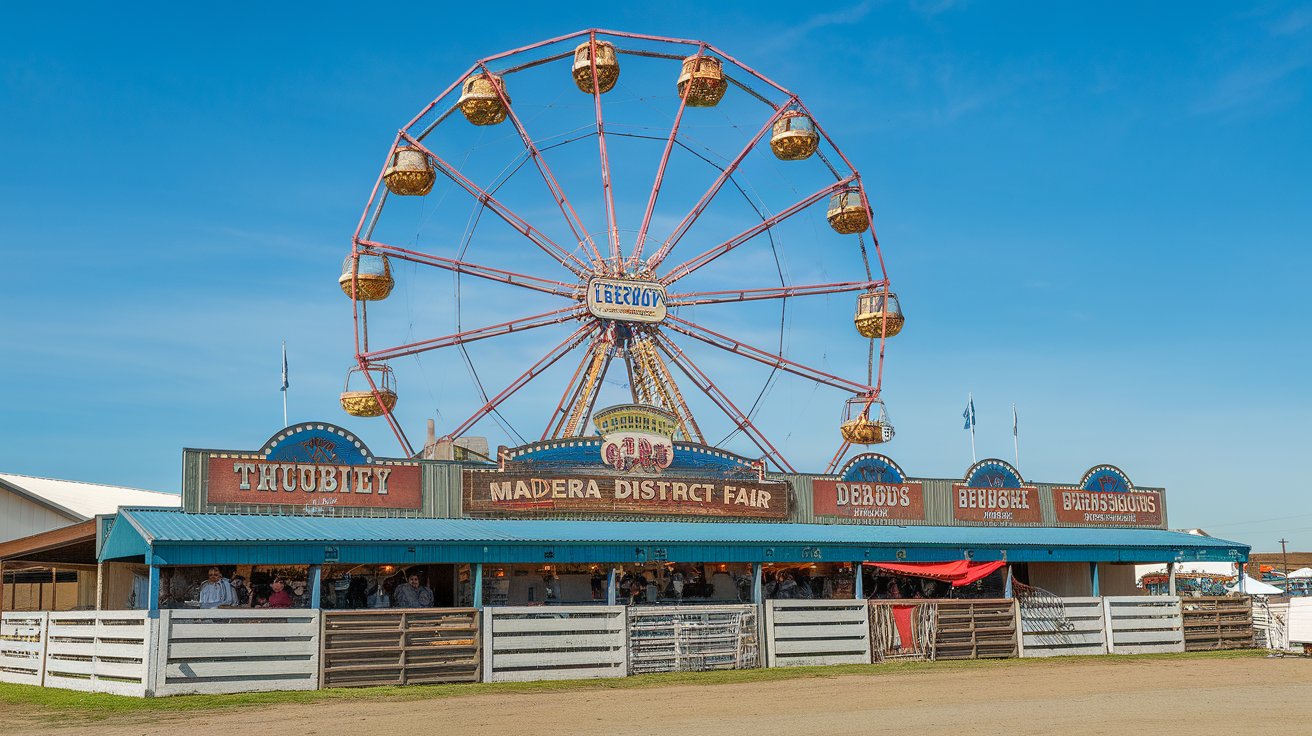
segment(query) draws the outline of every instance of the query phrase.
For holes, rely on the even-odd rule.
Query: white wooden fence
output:
[[[41,686],[44,680],[45,647],[48,612],[6,612],[0,615],[0,682]]]
[[[1312,597],[1295,597],[1290,599],[1289,603],[1287,623],[1288,629],[1288,642],[1293,646],[1312,644]]]
[[[760,624],[759,607],[754,605],[691,605],[687,606],[630,607],[628,611],[629,674],[659,672],[760,668]]]
[[[769,667],[871,663],[869,613],[865,600],[842,601],[834,600],[770,600],[765,604],[767,661]]]
[[[1021,603],[1019,611],[1022,637],[1022,657],[1039,657],[1073,655],[1095,655],[1108,653],[1105,631],[1106,617],[1102,598],[1093,597],[1038,598],[1034,604]]]
[[[290,609],[226,610],[161,610],[157,673],[154,682],[154,694],[159,696],[198,693],[227,693],[278,690],[310,690],[319,688],[320,614],[318,610]]]
[[[83,612],[49,612],[46,635],[44,686],[143,697],[149,693],[151,682],[152,650],[155,639],[156,621],[149,618],[145,611],[87,611]]]
[[[627,675],[627,614],[624,606],[553,606],[549,607],[500,607],[484,609],[483,633],[484,681],[495,682],[621,677]]]
[[[1117,596],[1103,598],[1109,654],[1129,654],[1185,652],[1181,598],[1168,596]]]

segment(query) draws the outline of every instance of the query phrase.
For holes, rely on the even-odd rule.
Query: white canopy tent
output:
[[[1276,595],[1283,595],[1285,591],[1255,579],[1245,574],[1243,582],[1243,588],[1242,592],[1251,595],[1261,596]],[[1231,592],[1240,592],[1240,587],[1237,582],[1236,584],[1226,589]]]
[[[1299,578],[1312,578],[1312,568],[1304,567],[1289,573],[1288,578],[1292,579]]]

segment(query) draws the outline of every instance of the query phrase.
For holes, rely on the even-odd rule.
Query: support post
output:
[[[753,563],[752,568],[753,574],[752,597],[752,602],[760,605],[763,601],[763,567],[762,563]]]
[[[318,565],[310,565],[309,570],[310,602],[310,608],[317,610],[321,608],[321,594],[322,566]]]
[[[473,587],[473,605],[475,609],[483,609],[483,566],[481,562],[472,565]]]
[[[1101,595],[1100,586],[1098,564],[1097,562],[1090,562],[1091,578],[1091,595],[1094,597],[1098,597]]]
[[[854,579],[854,598],[857,600],[864,600],[863,562],[858,561],[853,563]]]
[[[0,614],[4,613],[5,590],[6,586],[4,580],[4,561],[0,559]]]
[[[150,618],[158,618],[159,612],[159,601],[161,589],[160,571],[159,566],[155,564],[151,564],[149,570],[149,582],[147,599],[147,608]]]
[[[1177,595],[1177,589],[1176,566],[1174,562],[1167,563],[1168,583],[1168,595],[1173,597]]]
[[[95,610],[99,611],[104,609],[104,601],[105,587],[104,583],[105,569],[105,563],[98,560],[96,574],[96,593]]]
[[[617,601],[617,571],[613,566],[608,571],[606,595],[606,605],[616,605]]]
[[[1237,567],[1238,575],[1238,589],[1241,594],[1246,594],[1246,567],[1245,563],[1238,563]]]

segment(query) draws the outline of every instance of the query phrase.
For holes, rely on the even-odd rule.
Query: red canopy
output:
[[[942,563],[899,563],[865,562],[864,565],[892,572],[918,577],[928,578],[950,582],[953,587],[961,587],[980,580],[1005,565],[1005,561],[976,563],[966,560]]]

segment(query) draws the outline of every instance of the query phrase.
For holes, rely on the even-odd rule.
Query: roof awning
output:
[[[906,526],[883,525],[709,522],[650,522],[225,515],[185,513],[177,510],[130,508],[120,511],[103,546],[101,560],[125,559],[151,555],[157,564],[268,564],[476,562],[501,563],[532,562],[767,562],[866,561],[949,562],[957,560],[1031,562],[1158,562],[1191,560],[1246,561],[1250,547],[1239,543],[1160,530],[1027,527]]]

